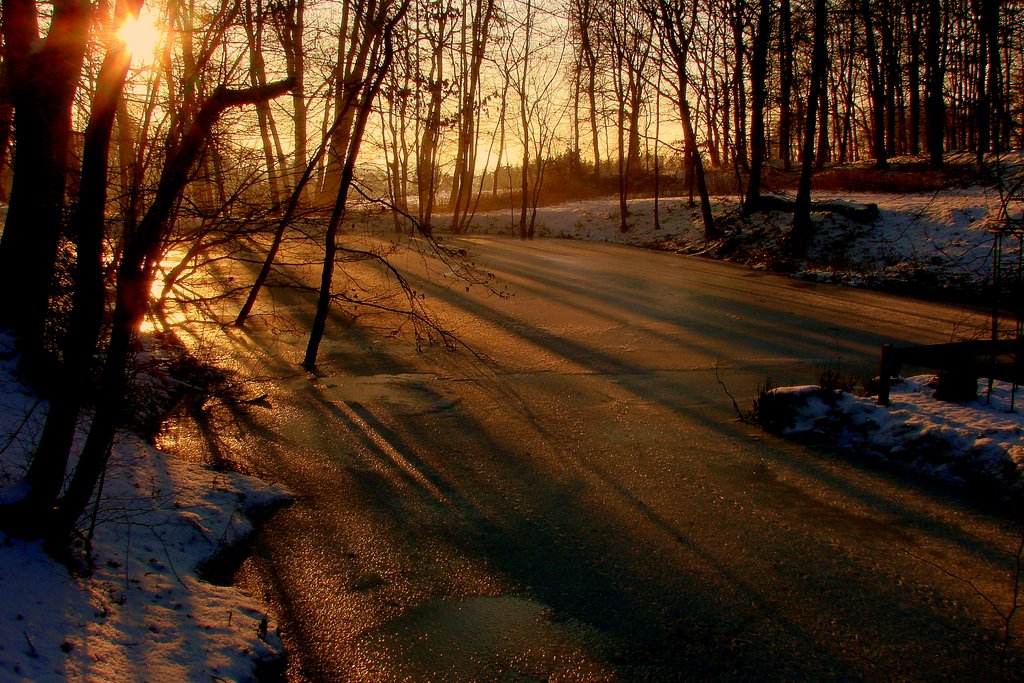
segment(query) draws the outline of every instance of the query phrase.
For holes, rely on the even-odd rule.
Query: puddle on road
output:
[[[602,661],[601,652],[607,650],[606,639],[592,627],[576,622],[555,622],[551,609],[537,602],[506,596],[476,596],[460,599],[436,600],[408,609],[395,619],[363,634],[355,646],[354,661],[359,662],[354,679],[368,681],[612,681],[617,677]]]

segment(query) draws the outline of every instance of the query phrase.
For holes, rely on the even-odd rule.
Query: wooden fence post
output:
[[[878,405],[885,406],[889,406],[889,401],[890,385],[893,349],[891,344],[882,344],[881,351],[879,381]]]

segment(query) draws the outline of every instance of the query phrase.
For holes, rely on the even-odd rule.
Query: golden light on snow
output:
[[[145,11],[137,17],[127,19],[118,30],[116,34],[136,60],[148,60],[154,55],[162,36],[154,15]]]

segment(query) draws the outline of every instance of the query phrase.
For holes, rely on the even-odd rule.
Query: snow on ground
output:
[[[897,194],[815,193],[814,201],[878,206],[880,217],[867,225],[833,214],[815,214],[819,232],[805,259],[782,264],[783,240],[791,224],[792,215],[775,211],[758,214],[740,221],[738,201],[722,196],[714,199],[716,221],[726,232],[725,237],[709,244],[704,241],[699,206],[691,207],[687,198],[661,198],[657,203],[659,228],[655,228],[655,200],[639,199],[629,202],[628,232],[621,232],[617,199],[603,198],[538,208],[535,233],[541,237],[603,241],[704,255],[745,263],[756,268],[779,268],[803,278],[865,286],[909,288],[920,291],[971,287],[988,281],[992,275],[993,228],[1002,205],[997,190],[977,187],[932,194]],[[505,211],[477,214],[471,233],[518,234],[518,214]],[[1016,262],[1016,242],[1007,241],[1006,262]]]
[[[879,406],[875,397],[860,397],[845,392],[824,390],[817,386],[790,387],[774,389],[761,396],[757,408],[759,422],[786,436],[807,439],[862,457],[901,466],[958,487],[962,487],[1005,502],[1019,502],[1024,489],[1021,474],[1024,458],[1024,392],[1004,382],[994,382],[990,393],[987,381],[979,382],[978,399],[965,403],[939,402],[933,398],[935,378],[932,374],[903,379],[892,387],[889,406]]]
[[[116,446],[96,515],[92,555],[94,570],[88,577],[75,576],[44,553],[41,544],[0,536],[0,681],[169,681],[252,680],[258,666],[270,666],[281,657],[282,647],[258,602],[234,588],[214,585],[199,578],[199,567],[209,558],[243,541],[254,531],[248,515],[287,502],[287,493],[250,477],[208,470],[162,453],[136,438],[124,437]],[[11,493],[24,468],[27,456],[47,408],[13,378],[9,339],[0,339],[0,496]]]
[[[248,514],[283,503],[288,494],[251,478],[204,469],[159,452],[127,436],[117,446],[98,512],[92,554],[95,569],[89,577],[75,577],[45,554],[39,544],[0,537],[0,680],[245,680],[253,677],[257,664],[280,657],[281,646],[258,603],[235,589],[202,581],[198,569],[206,559],[252,533]],[[893,389],[891,408],[876,407],[873,400],[800,388],[775,390],[798,407],[797,420],[784,428],[789,435],[813,432],[849,450],[923,469],[950,481],[1020,490],[1019,467],[1024,457],[1022,407],[1007,413],[1009,388],[998,383],[991,403],[945,404],[932,400],[922,378],[913,378]],[[868,225],[820,214],[818,236],[806,259],[784,267],[799,276],[854,284],[973,288],[990,276],[993,237],[989,229],[1000,203],[995,192],[978,189],[931,195],[849,195],[814,198],[878,204],[881,218]],[[770,214],[740,222],[735,200],[717,199],[716,214],[727,233],[724,239],[705,245],[698,210],[682,198],[659,201],[660,226],[655,229],[653,199],[631,201],[628,232],[620,232],[617,201],[610,199],[570,203],[538,210],[536,232],[541,237],[606,241],[726,258],[761,268],[776,268],[789,216]],[[0,497],[19,481],[46,408],[10,376],[13,366],[9,341],[0,337]],[[510,211],[477,215],[472,232],[515,234],[518,221]]]

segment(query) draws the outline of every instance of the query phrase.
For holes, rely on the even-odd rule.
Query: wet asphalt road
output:
[[[297,501],[270,521],[238,579],[268,600],[290,652],[289,681],[632,681],[723,680],[992,680],[1000,676],[1000,619],[979,592],[1006,607],[1016,536],[1010,522],[905,476],[782,441],[739,422],[719,377],[744,409],[768,376],[779,384],[812,383],[829,364],[864,377],[875,371],[880,343],[946,342],[955,328],[985,323],[959,309],[860,291],[805,283],[700,259],[593,243],[481,238],[465,240],[477,260],[509,286],[510,298],[414,278],[432,263],[411,257],[403,263],[440,318],[483,357],[414,344],[361,323],[332,320],[316,377],[298,370],[305,339],[298,330],[258,321],[232,338],[263,379],[254,383],[268,400],[219,430],[213,444],[247,471],[290,487]],[[278,291],[274,307],[301,319],[306,303],[295,293]],[[179,447],[203,446],[181,432]]]

